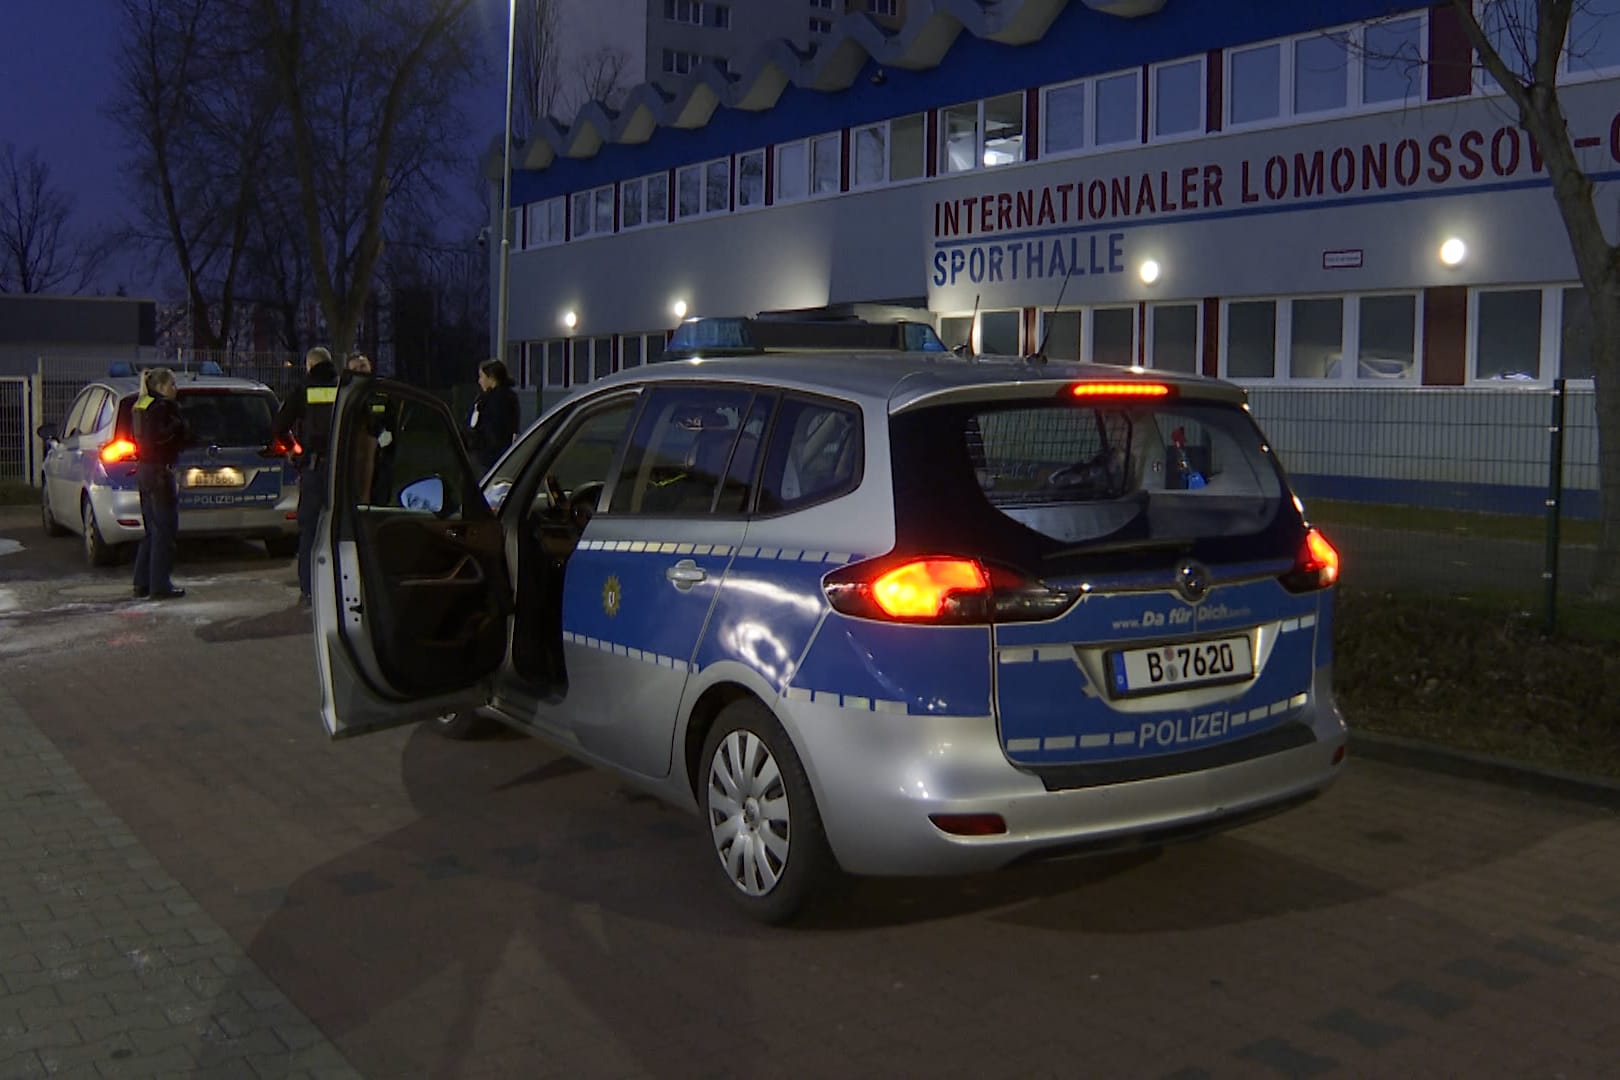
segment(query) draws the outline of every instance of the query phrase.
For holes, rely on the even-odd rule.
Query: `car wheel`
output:
[[[282,558],[297,557],[299,546],[299,538],[295,536],[281,536],[265,538],[264,544],[268,556],[274,558]]]
[[[69,530],[58,522],[53,513],[49,502],[48,483],[41,482],[41,507],[42,527],[46,536],[55,538],[66,535]]]
[[[97,524],[94,508],[90,502],[86,501],[83,506],[83,538],[86,560],[91,566],[102,567],[115,565],[118,560],[118,550],[104,540]]]
[[[837,870],[805,769],[781,725],[761,703],[745,698],[723,708],[706,738],[702,755],[702,787],[700,798],[709,844],[729,896],[752,918],[768,923],[783,923],[798,913],[808,899],[829,884]]]
[[[499,726],[498,722],[482,715],[475,708],[443,713],[437,716],[432,723],[433,729],[443,737],[459,741],[483,738],[495,733]]]

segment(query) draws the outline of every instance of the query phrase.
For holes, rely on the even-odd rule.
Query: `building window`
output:
[[[1083,81],[1049,88],[1044,91],[1043,124],[1043,153],[1048,156],[1082,150],[1086,145],[1086,117],[1087,83]]]
[[[1346,33],[1332,33],[1303,38],[1294,42],[1292,53],[1293,71],[1292,84],[1294,113],[1301,115],[1344,109],[1349,103],[1348,86],[1352,51]]]
[[[573,195],[572,212],[572,238],[577,240],[590,235],[593,221],[593,213],[592,196],[590,192],[580,192]]]
[[[832,24],[830,20],[815,17],[811,17],[808,21],[809,32],[813,34],[829,34],[832,30]]]
[[[1418,371],[1418,304],[1416,294],[1359,297],[1356,306],[1358,315],[1355,378],[1380,381],[1416,379]]]
[[[977,354],[991,356],[1019,356],[1021,348],[1022,311],[1017,309],[982,312],[979,317]]]
[[[1076,310],[1042,312],[1041,337],[1036,350],[1043,352],[1046,357],[1053,360],[1078,361],[1082,359],[1083,312]]]
[[[1228,121],[1234,124],[1244,124],[1276,119],[1281,115],[1281,89],[1283,82],[1283,46],[1278,42],[1249,49],[1233,50],[1229,55]]]
[[[619,344],[622,370],[628,370],[642,365],[644,339],[641,334],[621,336]]]
[[[921,113],[889,121],[889,161],[888,182],[896,182],[920,178],[924,175],[926,164],[926,117]]]
[[[940,137],[940,168],[947,173],[962,172],[1020,161],[1023,157],[1024,98],[1022,91],[986,100],[966,103],[942,110]]]
[[[620,227],[621,231],[645,226],[663,224],[667,221],[668,207],[668,173],[657,173],[621,183],[621,208]]]
[[[1341,377],[1345,334],[1344,301],[1340,297],[1294,299],[1287,307],[1290,320],[1288,374],[1293,379],[1325,379]]]
[[[575,386],[584,385],[590,381],[591,359],[591,343],[589,339],[575,339],[568,342],[572,358],[570,376],[570,385]]]
[[[1153,71],[1153,135],[1159,139],[1204,132],[1204,100],[1205,82],[1203,57],[1158,65]]]
[[[881,17],[895,17],[898,13],[898,7],[897,0],[866,0],[866,9],[869,14]]]
[[[811,193],[818,195],[839,192],[841,179],[841,135],[834,133],[811,139]]]
[[[775,198],[778,203],[803,199],[808,193],[808,143],[802,139],[776,146]]]
[[[702,0],[664,0],[664,15],[667,20],[701,26],[704,22],[704,11],[705,5]]]
[[[591,376],[593,380],[603,378],[613,373],[613,337],[599,337],[591,340]]]
[[[1088,320],[1090,336],[1088,360],[1093,363],[1128,366],[1136,363],[1136,340],[1137,312],[1135,307],[1094,308]]]
[[[695,71],[701,62],[701,56],[696,53],[678,50],[664,49],[662,53],[662,67],[665,74],[686,75]]]
[[[888,122],[855,129],[851,137],[853,160],[851,175],[851,188],[862,188],[880,185],[886,182],[888,169]]]
[[[942,342],[948,349],[955,350],[959,348],[971,351],[972,345],[972,328],[975,320],[972,315],[964,316],[947,316],[941,318],[938,332]]]
[[[1149,366],[1155,369],[1195,374],[1199,371],[1201,321],[1199,315],[1200,309],[1197,303],[1153,305],[1149,310]]]
[[[590,191],[577,193],[573,197],[573,223],[572,238],[578,240],[592,235],[611,234],[614,230],[614,190],[611,184]]]
[[[1277,305],[1275,300],[1227,301],[1225,308],[1224,375],[1234,379],[1273,379],[1276,373]]]
[[[1424,21],[1421,15],[1367,24],[1363,30],[1360,62],[1362,74],[1361,102],[1366,105],[1396,103],[1421,99],[1424,95],[1423,74],[1423,49]]]
[[[1538,381],[1542,376],[1543,289],[1477,290],[1473,295],[1473,354],[1472,377],[1477,380]]]
[[[708,7],[711,11],[710,24],[714,29],[729,29],[731,25],[730,6],[721,4],[709,4]]]
[[[1620,69],[1620,20],[1613,17],[1617,12],[1611,3],[1606,10],[1600,10],[1600,5],[1577,4],[1571,13],[1566,42],[1565,61],[1568,73],[1575,77]]]
[[[563,242],[566,238],[567,199],[561,195],[541,202],[530,204],[524,208],[524,234],[519,243],[526,248],[542,247]]]
[[[730,162],[727,157],[703,163],[684,167],[677,171],[676,196],[677,219],[705,216],[727,212],[730,208]]]
[[[558,339],[545,342],[544,351],[543,386],[547,388],[565,388],[568,384],[567,341]]]
[[[1141,97],[1139,87],[1139,72],[1129,72],[1098,79],[1094,85],[1091,135],[1094,145],[1100,147],[1141,141]]]
[[[739,155],[737,159],[737,205],[739,209],[763,206],[765,202],[765,150],[756,150]]]
[[[593,193],[594,215],[594,232],[598,234],[610,233],[614,231],[615,192],[613,187],[609,185],[596,189]]]

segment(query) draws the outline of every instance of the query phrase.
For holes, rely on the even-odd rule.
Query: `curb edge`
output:
[[[1593,776],[1533,766],[1498,757],[1450,748],[1420,740],[1374,732],[1351,730],[1350,748],[1353,755],[1388,764],[1426,770],[1511,787],[1614,810],[1620,811],[1620,783]]]

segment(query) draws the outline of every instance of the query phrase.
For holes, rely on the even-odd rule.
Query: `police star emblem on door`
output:
[[[603,610],[610,618],[616,616],[620,608],[622,599],[622,591],[621,584],[616,575],[609,575],[604,583],[602,591],[602,602]]]

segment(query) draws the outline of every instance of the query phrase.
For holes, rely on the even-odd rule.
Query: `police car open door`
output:
[[[392,726],[484,702],[481,684],[498,669],[505,655],[511,595],[501,523],[487,503],[451,415],[434,396],[387,380],[360,379],[341,388],[335,408],[329,460],[322,463],[330,484],[330,509],[324,516],[311,569],[324,724],[334,738]]]

